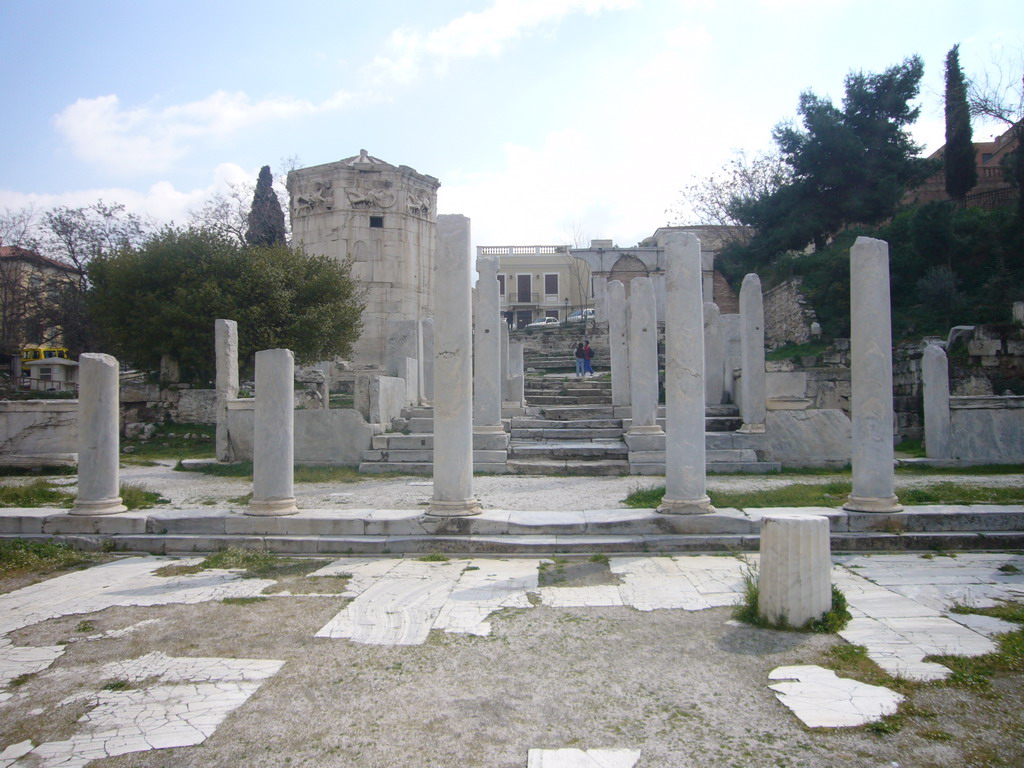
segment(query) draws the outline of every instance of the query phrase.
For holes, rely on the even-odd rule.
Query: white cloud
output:
[[[55,125],[79,158],[116,174],[140,174],[166,171],[188,151],[190,142],[204,136],[221,137],[228,136],[245,127],[260,123],[310,115],[344,107],[356,100],[356,95],[340,91],[317,103],[299,99],[275,98],[253,101],[246,93],[218,91],[198,101],[156,109],[149,107],[124,108],[116,95],[80,99],[63,110],[54,119]]]
[[[199,208],[203,202],[216,192],[227,192],[232,185],[251,184],[257,175],[258,169],[246,170],[234,164],[224,163],[215,168],[209,183],[204,187],[187,190],[178,190],[168,181],[159,181],[142,190],[119,187],[96,188],[70,191],[57,194],[24,193],[0,188],[0,209],[16,210],[29,207],[42,210],[61,205],[72,207],[87,206],[101,200],[107,203],[122,203],[130,211],[151,220],[158,225],[170,223],[184,224],[188,221],[190,211]]]
[[[451,60],[499,55],[511,42],[538,28],[553,24],[574,13],[596,14],[604,11],[625,9],[634,6],[638,0],[495,0],[491,6],[481,11],[467,13],[441,26],[424,33],[406,28],[399,28],[393,31],[389,39],[386,53],[376,57],[365,73],[376,83],[391,81],[406,84],[415,81],[425,61],[442,72]]]

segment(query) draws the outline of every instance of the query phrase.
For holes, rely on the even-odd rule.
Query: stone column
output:
[[[433,367],[434,359],[433,338],[433,318],[425,318],[419,322],[422,342],[422,354],[420,360],[423,373],[420,379],[421,399],[425,405],[429,405],[433,399]]]
[[[658,399],[658,362],[656,313],[653,284],[649,277],[638,277],[631,281],[629,303],[629,355],[631,410],[632,419],[629,434],[659,434],[663,432],[656,422]]]
[[[607,304],[607,293],[608,279],[606,275],[592,276],[592,280],[594,295],[594,318],[595,322],[607,322],[609,317],[609,312]],[[581,298],[586,304],[586,296]]]
[[[774,624],[785,623],[792,627],[802,627],[807,621],[821,618],[831,607],[831,568],[829,519],[823,515],[770,514],[761,518],[758,613]]]
[[[500,315],[499,300],[499,287],[497,279],[498,259],[492,256],[477,256],[477,271],[479,275],[476,292],[475,332],[473,338],[473,415],[474,433],[504,433],[501,417],[502,398],[501,365],[501,334],[500,327],[504,322]]]
[[[508,376],[509,399],[516,407],[526,407],[525,394],[524,343],[509,343]]]
[[[704,350],[705,404],[710,405],[721,405],[725,390],[725,359],[720,312],[717,304],[708,301],[703,304]]]
[[[434,305],[433,312],[435,329],[433,486],[433,499],[427,514],[437,516],[460,516],[480,514],[480,505],[473,495],[472,386],[471,271],[470,220],[462,215],[440,215],[438,219],[438,242],[434,270]]]
[[[500,352],[499,356],[500,372],[501,396],[503,402],[509,401],[509,343],[509,328],[507,323],[502,322],[500,329]]]
[[[257,352],[255,356],[255,387],[253,453],[253,494],[245,515],[274,516],[294,514],[298,511],[294,494],[294,356],[290,349],[272,349]]]
[[[765,432],[766,406],[766,392],[763,301],[760,279],[756,274],[752,273],[745,276],[742,282],[739,299],[740,306],[742,371],[740,384],[741,390],[740,405],[743,424],[739,431],[745,433],[761,433]]]
[[[657,512],[672,514],[700,514],[714,511],[705,489],[706,477],[704,354],[704,332],[701,275],[700,241],[693,234],[673,232],[665,235],[662,242],[666,259],[665,343],[666,441],[665,469],[666,473],[666,492]]]
[[[104,515],[127,511],[120,496],[119,469],[119,367],[116,359],[106,354],[84,353],[79,360],[78,461],[78,493],[70,515]]]
[[[622,407],[630,405],[630,385],[628,351],[628,310],[625,294],[625,288],[621,281],[613,280],[608,282],[606,297],[608,306],[609,338],[609,348],[612,384],[612,407]]]
[[[935,344],[927,344],[923,352],[922,359],[922,373],[924,416],[924,429],[926,457],[936,459],[952,459],[949,378],[947,356],[943,348]]]
[[[876,512],[894,512],[903,510],[894,492],[893,399],[889,264],[887,242],[859,236],[850,251],[851,296],[852,492],[844,508],[853,511]]]
[[[1019,327],[1024,327],[1024,302],[1014,302],[1012,309],[1013,324]]]
[[[215,323],[216,401],[216,459],[221,462],[229,462],[233,460],[233,455],[228,427],[228,401],[237,398],[239,386],[237,321],[218,319]]]

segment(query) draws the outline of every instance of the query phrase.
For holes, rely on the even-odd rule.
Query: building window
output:
[[[384,216],[370,216],[370,228],[384,228]]]
[[[498,274],[497,277],[499,288],[499,297],[505,297],[506,293],[505,284],[505,274]]]
[[[533,300],[531,296],[532,290],[532,284],[531,275],[527,274],[519,274],[517,277],[517,301],[520,303],[529,303]]]
[[[559,293],[559,275],[556,273],[549,273],[544,275],[544,291],[546,298],[554,297],[556,301]]]

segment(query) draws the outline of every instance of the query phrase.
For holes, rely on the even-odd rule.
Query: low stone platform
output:
[[[681,516],[663,515],[644,509],[613,509],[578,511],[530,511],[486,510],[479,516],[444,520],[425,516],[422,510],[352,509],[305,509],[294,515],[279,517],[249,517],[240,510],[151,510],[93,517],[68,515],[66,511],[54,509],[0,509],[0,537],[59,537],[91,550],[105,548],[161,554],[208,552],[227,547],[262,548],[284,554],[371,554],[439,552],[531,554],[602,552],[717,552],[758,550],[760,518],[767,513],[815,514],[830,518],[832,551],[969,550],[998,550],[1024,548],[1024,507],[1000,505],[931,505],[911,507],[897,514],[854,513],[832,508],[721,509],[710,515]]]

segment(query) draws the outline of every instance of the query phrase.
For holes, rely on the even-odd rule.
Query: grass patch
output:
[[[852,488],[851,481],[841,480],[819,484],[797,483],[777,488],[746,492],[720,491],[708,491],[713,506],[721,508],[808,507],[841,507],[847,500]],[[977,486],[951,482],[939,482],[923,488],[898,489],[901,502],[908,504],[1024,504],[1024,487],[999,487]],[[655,508],[660,504],[665,492],[665,486],[637,487],[622,501],[628,506],[636,508]]]
[[[270,598],[257,596],[253,596],[249,597],[232,597],[224,598],[221,602],[225,605],[233,605],[244,606],[267,601]]]
[[[153,434],[149,439],[125,439],[121,441],[122,455],[120,459],[126,463],[136,463],[158,459],[215,458],[215,425],[180,423],[158,424]],[[127,453],[123,452],[126,447],[130,449]]]
[[[959,467],[953,466],[940,467],[914,464],[898,466],[894,471],[898,474],[964,475],[970,476],[985,475],[997,475],[1024,474],[1024,465],[1018,464],[990,464]]]
[[[108,691],[121,691],[129,689],[131,685],[129,681],[124,679],[115,679],[104,684],[101,689]]]
[[[999,676],[1024,674],[1024,603],[1004,602],[997,606],[982,608],[957,605],[952,609],[954,613],[990,616],[1021,625],[1021,629],[997,635],[995,639],[999,649],[992,653],[974,657],[948,656],[927,656],[925,661],[934,661],[950,668],[953,674],[942,683],[949,685],[986,690],[990,689],[992,678]]]
[[[598,563],[606,565],[609,565],[609,558],[607,554],[601,553],[596,553],[591,555],[588,559],[589,562],[594,563]]]
[[[945,503],[950,504],[1017,504],[1024,503],[1024,487],[988,487],[968,485],[945,481],[923,488],[904,489],[898,492],[902,503],[917,504]]]
[[[926,450],[922,439],[905,439],[894,447],[894,452],[908,458],[927,458]]]
[[[122,484],[120,488],[120,492],[123,504],[130,510],[151,508],[158,504],[166,504],[170,501],[157,493],[149,490],[144,486],[137,484]]]
[[[998,570],[1002,572],[1011,574],[1020,572],[1020,569],[1016,566],[1012,564],[1007,563],[999,567]]]
[[[251,480],[253,476],[253,466],[251,461],[226,464],[215,463],[187,466],[180,461],[174,467],[174,471],[199,473],[216,477],[242,478]]]
[[[799,362],[801,358],[809,356],[818,357],[830,347],[826,342],[809,342],[801,344],[788,344],[770,351],[765,354],[765,359],[769,361],[792,360]]]
[[[96,630],[95,625],[91,622],[86,620],[82,620],[77,624],[75,631],[78,632],[83,633],[92,632]]]
[[[60,465],[45,465],[45,466],[34,468],[10,466],[0,466],[0,477],[48,476],[61,476],[74,475],[78,472],[76,466]]]
[[[228,503],[237,505],[241,506],[245,506],[249,504],[253,496],[252,492],[250,492],[241,496],[228,499]]]
[[[0,539],[0,575],[12,575],[18,573],[39,572],[43,573],[82,567],[93,563],[98,557],[94,554],[75,550],[71,545],[52,538],[46,539]]]
[[[622,502],[633,508],[657,508],[660,504],[667,489],[663,486],[642,486],[636,485]]]
[[[401,473],[392,472],[369,475],[360,474],[357,468],[352,466],[320,466],[296,464],[294,468],[292,480],[296,483],[354,483],[372,479],[377,479],[406,476]],[[187,467],[180,462],[174,467],[175,471],[192,472],[218,477],[231,477],[251,480],[253,476],[253,465],[251,461],[228,464],[213,463]]]
[[[183,575],[189,575],[201,572],[203,569],[202,565],[197,564],[195,565],[167,565],[153,571],[153,575],[161,577],[173,577]]]
[[[799,627],[790,626],[784,617],[771,618],[760,613],[758,605],[759,597],[758,574],[755,568],[746,567],[743,574],[743,600],[733,608],[733,619],[762,628],[822,634],[836,633],[843,629],[852,617],[849,612],[845,596],[839,588],[833,584],[831,588],[832,596],[832,606],[821,618],[809,620]]]
[[[426,562],[447,562],[451,559],[446,555],[437,551],[416,558],[416,560]]]
[[[74,495],[62,490],[51,481],[40,478],[29,483],[20,485],[0,486],[0,507],[42,507],[67,505],[74,501]]]

